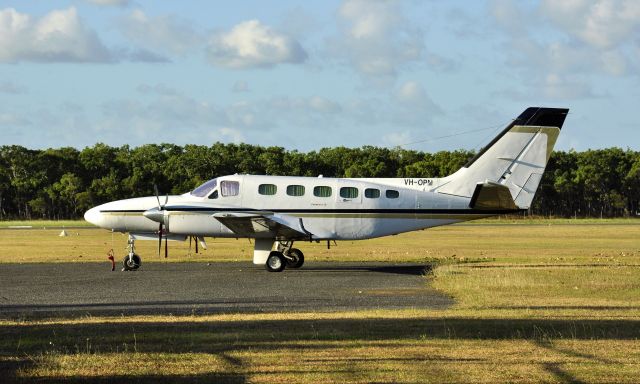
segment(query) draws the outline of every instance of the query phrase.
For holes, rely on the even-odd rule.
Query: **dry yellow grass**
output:
[[[13,351],[1,360],[17,379],[111,379],[118,381],[152,382],[160,379],[181,379],[223,382],[472,382],[634,382],[640,368],[640,343],[637,339],[638,319],[583,319],[571,316],[552,318],[484,317],[462,316],[464,311],[448,310],[443,313],[407,310],[403,311],[376,311],[330,314],[267,314],[170,317],[96,318],[82,320],[4,321],[0,326],[2,351]]]
[[[362,242],[341,242],[328,252],[323,244],[299,243],[309,260],[436,261],[435,271],[424,281],[455,298],[457,304],[445,310],[377,310],[331,313],[231,314],[196,316],[91,317],[67,319],[0,319],[0,371],[6,380],[95,380],[117,382],[156,382],[160,380],[240,383],[327,382],[479,382],[564,383],[597,382],[636,383],[640,373],[640,225],[558,225],[528,226],[452,226]],[[111,246],[111,233],[87,229],[66,238],[57,238],[58,231],[0,231],[0,259],[4,262],[41,262],[106,261],[105,253]],[[251,247],[246,240],[217,240],[201,255],[187,257],[187,244],[172,243],[171,261],[251,260]],[[154,242],[140,243],[139,250],[147,262],[157,261]],[[122,254],[127,238],[115,234],[115,246]]]
[[[384,261],[395,262],[418,261],[461,262],[473,261],[498,263],[503,262],[558,264],[615,264],[638,263],[640,259],[640,222],[636,225],[555,225],[458,225],[433,228],[428,230],[363,241],[342,241],[328,250],[325,243],[297,242],[296,246],[303,250],[308,261]],[[126,253],[126,235],[99,229],[80,229],[67,230],[69,237],[57,237],[61,229],[0,230],[0,262],[70,262],[85,261],[106,262],[106,254],[111,247],[122,258]],[[153,241],[137,241],[137,250],[145,262],[200,261],[251,261],[253,246],[248,239],[207,239],[209,247],[196,255],[193,251],[189,252],[189,242],[169,242],[170,256],[167,260],[157,257],[157,243]]]

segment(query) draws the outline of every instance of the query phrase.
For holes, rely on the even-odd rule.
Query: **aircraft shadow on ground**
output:
[[[329,266],[320,266],[312,265],[306,266],[295,273],[303,273],[310,272],[308,273],[329,272],[345,272],[349,273],[358,272],[371,272],[420,276],[429,273],[433,268],[433,266],[429,264],[401,265],[392,265],[384,266],[386,265],[370,266],[366,265],[360,266],[348,265],[350,266],[342,266],[334,264]]]
[[[138,322],[123,317],[121,321],[95,324],[28,324],[0,326],[0,356],[40,356],[50,354],[76,354],[90,337],[94,350],[104,353],[123,351],[123,343],[131,343],[134,329],[137,341],[137,352],[174,353],[206,353],[218,356],[239,373],[246,369],[252,374],[257,374],[242,359],[235,357],[244,352],[269,352],[275,349],[324,350],[347,348],[355,341],[363,341],[374,347],[387,348],[391,346],[403,347],[406,343],[393,341],[398,339],[411,340],[518,340],[534,342],[538,346],[572,358],[582,358],[598,363],[608,363],[604,358],[555,346],[554,340],[637,340],[640,336],[640,320],[616,320],[501,319],[445,318],[415,318],[407,319],[385,318],[351,319],[219,321]],[[214,374],[170,377],[161,377],[163,382],[214,382],[241,383],[247,380],[242,374]],[[36,361],[26,358],[0,363],[0,376],[14,380],[18,370],[29,368]],[[562,364],[541,364],[542,368],[562,382],[581,382],[562,369]],[[134,376],[130,377],[112,377],[91,381],[106,382],[158,382],[159,376]],[[452,358],[438,356],[408,357],[418,362],[451,362]],[[452,359],[460,363],[483,362],[482,357]],[[371,357],[373,363],[384,363],[386,359],[405,358],[391,355],[384,357]],[[55,382],[60,379],[44,377],[38,382]],[[293,370],[301,368],[291,365]],[[76,378],[80,381],[87,378]]]

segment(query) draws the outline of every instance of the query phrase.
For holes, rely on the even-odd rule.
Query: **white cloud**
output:
[[[120,30],[126,37],[135,43],[142,46],[146,49],[167,53],[182,55],[195,48],[202,42],[202,38],[191,26],[187,21],[181,20],[174,16],[168,16],[150,17],[140,10],[133,10],[129,15],[120,22]]]
[[[394,96],[399,105],[407,110],[407,114],[420,116],[420,118],[424,118],[424,116],[430,116],[443,113],[442,112],[441,108],[434,103],[425,90],[420,84],[414,81],[407,81],[396,89]]]
[[[564,100],[595,96],[592,93],[591,87],[583,82],[574,80],[569,76],[562,76],[555,74],[549,74],[544,79],[543,86],[544,96],[550,99]]]
[[[220,141],[230,141],[237,144],[240,143],[245,142],[245,138],[243,134],[237,129],[226,127],[222,127],[216,131],[215,137],[210,138],[213,140]]]
[[[21,13],[12,8],[0,10],[0,62],[34,61],[39,62],[107,62],[112,61],[111,54],[102,43],[95,32],[84,25],[75,8],[71,8],[64,10],[53,10],[39,19],[34,19],[30,15]]]
[[[505,31],[506,41],[507,63],[513,68],[520,71],[525,83],[534,91],[525,96],[537,95],[553,99],[565,99],[588,98],[597,96],[598,92],[593,89],[594,75],[619,77],[638,74],[631,69],[638,66],[638,60],[631,54],[634,40],[640,32],[640,2],[623,0],[583,0],[557,1],[543,0],[538,3],[527,5],[509,0],[496,0],[491,3],[491,13],[496,21]],[[516,95],[522,92],[510,90],[505,92]]]
[[[103,6],[127,6],[130,2],[130,0],[84,0],[86,1],[93,4]]]
[[[249,20],[235,26],[228,32],[215,33],[210,39],[207,49],[209,60],[212,64],[221,67],[238,69],[243,68],[270,67],[284,63],[301,63],[307,59],[307,54],[300,44],[292,37],[274,30],[270,27],[262,24],[257,20]]]
[[[580,0],[564,1],[542,0],[541,7],[541,12],[557,26],[572,36],[583,41],[588,44],[601,49],[609,49],[628,41],[640,32],[640,3],[636,0]]]
[[[421,85],[416,82],[412,81],[407,81],[399,87],[396,93],[398,100],[404,103],[409,104],[421,104],[425,102],[428,98],[424,89]]]
[[[344,58],[358,71],[369,76],[395,76],[399,67],[410,62],[421,60],[424,50],[424,41],[422,33],[416,28],[412,28],[409,23],[402,15],[400,3],[392,0],[375,1],[359,0],[345,0],[337,12],[340,31],[339,35],[327,41],[328,48],[336,57]]]

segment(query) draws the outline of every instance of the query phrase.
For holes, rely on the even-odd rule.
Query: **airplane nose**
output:
[[[88,222],[97,226],[100,226],[101,217],[102,215],[99,210],[98,207],[94,207],[85,212],[84,217],[84,219]]]

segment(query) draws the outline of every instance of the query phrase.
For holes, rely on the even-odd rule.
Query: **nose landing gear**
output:
[[[141,265],[141,260],[140,256],[135,253],[135,241],[133,237],[129,235],[128,242],[128,247],[129,253],[124,257],[123,262],[123,271],[133,271],[138,269]]]

